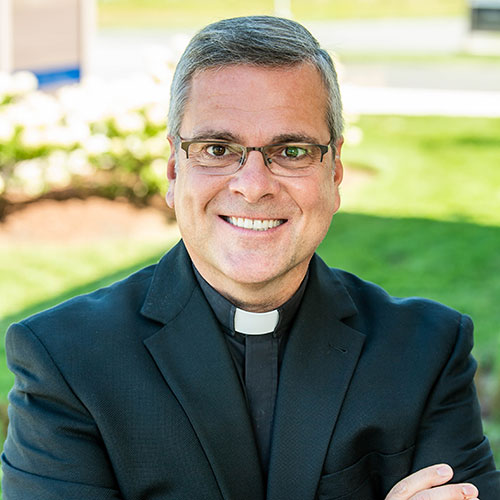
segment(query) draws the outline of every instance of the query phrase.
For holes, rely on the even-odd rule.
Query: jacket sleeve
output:
[[[15,383],[9,395],[9,429],[2,456],[3,475],[2,484],[4,500],[80,500],[87,497],[96,500],[120,500],[120,495],[108,456],[94,420],[66,381],[41,341],[27,325],[15,324],[8,329],[6,340],[8,366],[15,376]]]
[[[476,393],[473,379],[477,365],[470,353],[473,344],[472,337],[473,326],[469,316],[462,316],[457,332],[454,346],[446,363],[430,394],[423,416],[414,457],[413,470],[418,470],[436,462],[435,457],[439,457],[439,461],[450,464],[455,472],[452,483],[471,482],[478,487],[481,500],[500,500],[500,472],[496,471],[493,457],[488,440],[483,434],[480,408]]]

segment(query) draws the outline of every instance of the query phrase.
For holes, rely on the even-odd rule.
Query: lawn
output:
[[[268,0],[255,0],[251,3],[233,0],[207,2],[200,0],[98,0],[98,18],[100,27],[127,27],[144,28],[149,27],[164,28],[197,27],[222,18],[245,15],[273,15],[275,2]],[[315,0],[307,1],[291,0],[290,5],[294,17],[301,21],[356,18],[461,16],[467,13],[467,4],[465,0],[442,0],[438,2],[430,0]]]
[[[473,316],[476,327],[476,342],[474,353],[480,362],[478,385],[490,435],[493,439],[497,457],[500,461],[500,310],[498,303],[500,296],[500,166],[498,158],[500,119],[444,118],[370,116],[351,119],[343,154],[346,170],[341,212],[334,219],[330,232],[318,251],[330,265],[346,269],[378,283],[396,296],[421,295],[443,302]],[[8,248],[0,248],[0,292],[3,297],[0,314],[4,317],[0,326],[3,332],[8,323],[69,297],[109,283],[158,258],[169,243],[155,240],[120,242],[72,247],[12,245]],[[5,401],[12,378],[6,370],[3,349],[0,353],[0,400]],[[350,176],[356,176],[356,182],[348,182]]]

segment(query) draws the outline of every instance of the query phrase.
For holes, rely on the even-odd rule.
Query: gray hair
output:
[[[169,133],[173,136],[178,136],[190,90],[191,81],[195,73],[208,69],[221,68],[226,66],[242,64],[264,67],[289,67],[307,62],[318,69],[329,95],[329,100],[326,112],[326,120],[330,131],[332,146],[341,137],[343,128],[342,106],[336,71],[330,55],[319,44],[309,31],[297,22],[287,19],[268,16],[250,16],[222,20],[206,26],[193,37],[184,52],[177,66],[172,82],[168,117]]]

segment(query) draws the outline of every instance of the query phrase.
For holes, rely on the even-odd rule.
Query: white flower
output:
[[[45,185],[43,176],[44,166],[44,162],[38,158],[21,161],[14,167],[14,177],[20,182],[24,192],[29,195],[34,196],[38,196],[44,191]]]
[[[148,106],[145,110],[146,119],[153,125],[158,127],[166,125],[167,114],[167,110],[162,106],[158,104],[153,104]]]
[[[91,133],[88,124],[78,120],[72,118],[68,118],[66,127],[68,136],[71,138],[72,144],[82,143],[90,137]]]
[[[46,143],[53,146],[64,148],[68,148],[76,144],[85,142],[90,136],[90,130],[87,124],[73,121],[66,125],[57,125],[46,128],[45,137]]]
[[[163,156],[167,154],[167,147],[168,143],[166,138],[155,136],[150,138],[145,141],[145,146],[150,156],[159,157]]]
[[[17,163],[14,168],[14,176],[22,181],[27,182],[34,180],[42,179],[43,163],[37,158],[31,159],[22,161]]]
[[[17,96],[27,94],[37,89],[38,87],[38,81],[35,75],[28,71],[18,71],[13,74],[11,78],[9,91],[10,95]]]
[[[362,129],[356,126],[348,126],[344,133],[344,137],[346,144],[348,144],[354,146],[358,145],[362,142],[363,138],[363,133]]]
[[[139,133],[143,131],[145,127],[145,121],[142,115],[136,112],[130,112],[126,113],[120,113],[114,117],[114,123],[116,128],[120,133],[124,135],[132,133]]]
[[[151,162],[151,169],[156,176],[161,179],[165,178],[166,176],[167,166],[167,162],[165,159],[161,158],[157,158]]]
[[[35,149],[45,145],[45,135],[44,130],[39,127],[30,127],[24,129],[21,133],[20,137],[20,141],[23,146],[29,149]]]
[[[106,118],[109,114],[108,110],[109,104],[109,97],[108,93],[100,89],[99,85],[73,85],[62,87],[57,94],[62,110],[66,116],[78,121],[86,123],[90,123],[97,122]]]
[[[4,114],[11,123],[16,126],[17,125],[24,127],[32,126],[31,123],[31,118],[29,108],[25,105],[21,103],[14,104],[10,104],[4,107]]]
[[[93,156],[97,156],[104,153],[108,152],[110,149],[111,141],[106,135],[102,134],[96,134],[88,137],[82,144],[88,155]]]
[[[0,113],[0,143],[6,143],[10,142],[13,138],[15,133],[15,127],[13,123],[9,119],[7,113]]]
[[[11,77],[9,73],[4,72],[0,72],[0,102],[1,102],[7,97],[9,97],[9,93]]]
[[[125,145],[126,147],[134,157],[140,160],[144,158],[148,153],[148,151],[144,141],[139,137],[135,135],[130,135],[125,138]]]
[[[125,146],[124,142],[121,138],[117,137],[113,137],[111,140],[110,147],[110,152],[116,156],[120,156],[124,154],[127,150]]]
[[[71,136],[67,127],[61,126],[55,126],[47,128],[45,135],[46,144],[57,147],[60,147],[64,148],[72,146],[75,142]]]
[[[7,111],[10,115],[13,122],[23,127],[38,126],[50,126],[58,124],[62,118],[63,114],[60,105],[54,97],[44,93],[37,91],[25,96],[22,100],[7,107]]]
[[[38,91],[31,93],[25,97],[23,102],[30,108],[30,112],[34,117],[37,124],[46,126],[56,124],[63,118],[64,114],[60,104],[54,96]]]
[[[59,97],[62,107],[65,111],[66,115],[74,117],[79,120],[88,123],[93,123],[112,118],[114,105],[116,89],[112,83],[108,82],[104,82],[97,78],[93,77],[86,77],[82,84],[69,87],[60,90]],[[129,107],[124,106],[117,108],[121,111],[129,109]]]
[[[358,114],[352,113],[345,113],[344,115],[345,121],[347,124],[351,124],[358,123],[360,119],[360,117]]]
[[[48,184],[55,187],[65,187],[70,184],[71,176],[67,167],[68,155],[63,151],[55,151],[49,155],[47,159],[47,164],[45,170],[45,179]]]
[[[84,176],[89,176],[94,173],[94,169],[90,163],[86,154],[83,149],[78,148],[68,154],[67,164],[70,172],[75,175]]]

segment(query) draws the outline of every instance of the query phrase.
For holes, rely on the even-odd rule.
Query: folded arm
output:
[[[492,453],[488,441],[483,434],[480,410],[473,380],[477,364],[470,354],[472,347],[472,323],[469,317],[463,315],[457,332],[456,341],[446,364],[430,395],[422,421],[414,457],[413,470],[417,472],[396,484],[385,500],[456,500],[474,499],[481,496],[481,500],[496,500],[500,498],[500,472],[496,471]],[[438,460],[450,465],[433,465]],[[444,484],[450,481],[457,484]]]

